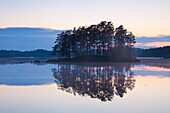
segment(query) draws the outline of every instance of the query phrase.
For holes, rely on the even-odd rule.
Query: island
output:
[[[111,22],[102,21],[102,22],[96,25],[84,26],[82,26],[76,29],[76,27],[75,26],[73,30],[68,30],[63,32],[59,34],[58,35],[55,42],[55,46],[53,48],[53,55],[57,55],[58,59],[57,61],[75,61],[73,62],[80,61],[78,62],[84,61],[88,62],[95,61],[99,61],[106,62],[104,61],[123,62],[132,62],[137,61],[135,55],[134,46],[136,42],[135,40],[135,36],[130,32],[129,32],[121,25],[115,29],[113,23]]]

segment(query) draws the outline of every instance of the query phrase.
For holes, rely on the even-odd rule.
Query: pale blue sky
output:
[[[113,22],[115,26],[122,24],[129,30],[133,32],[137,36],[151,36],[166,35],[170,35],[170,0],[0,0],[0,28],[11,27],[37,27],[57,29],[72,29],[75,25],[76,27],[80,26],[85,25],[87,26],[91,24],[96,24],[103,20],[109,21]]]

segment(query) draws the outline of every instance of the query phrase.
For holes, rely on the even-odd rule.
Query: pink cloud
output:
[[[136,66],[138,67],[132,67],[131,70],[135,70],[148,71],[170,71],[170,69],[161,67],[152,67],[148,66],[140,67]]]
[[[142,46],[153,46],[157,47],[170,46],[170,42],[150,42],[152,43],[147,43]]]
[[[135,47],[136,46],[140,46],[153,47],[157,47],[170,46],[170,42],[150,42],[148,43],[136,43]]]

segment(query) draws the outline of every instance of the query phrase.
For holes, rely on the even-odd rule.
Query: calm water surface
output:
[[[0,113],[170,113],[170,69],[166,66],[157,65],[155,64],[149,65],[122,63],[73,63],[47,64],[43,65],[39,65],[26,63],[27,64],[12,64],[0,65]]]

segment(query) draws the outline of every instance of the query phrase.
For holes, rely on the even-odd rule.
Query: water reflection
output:
[[[54,79],[59,89],[65,91],[69,93],[73,93],[74,95],[89,96],[92,98],[97,98],[101,100],[102,101],[111,101],[115,95],[122,97],[123,97],[126,92],[127,94],[127,89],[131,89],[130,90],[134,89],[135,85],[134,72],[131,71],[131,64],[122,64],[119,63],[115,64],[108,64],[110,65],[104,64],[58,64],[56,68],[52,69]]]

